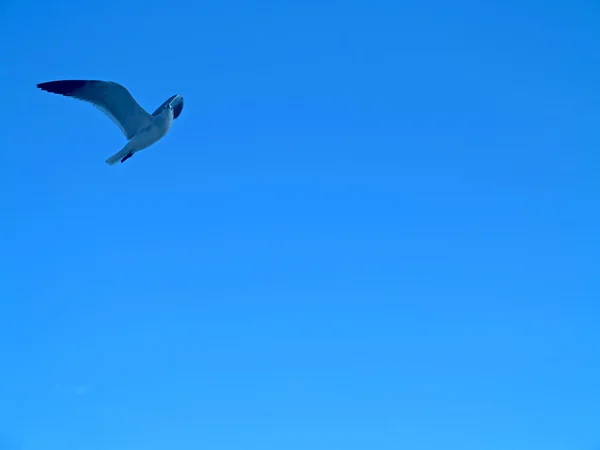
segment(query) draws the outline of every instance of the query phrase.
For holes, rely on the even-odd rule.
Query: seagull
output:
[[[165,136],[171,127],[174,119],[178,118],[182,111],[184,102],[182,95],[176,94],[170,97],[151,115],[141,107],[125,87],[115,82],[94,80],[58,80],[36,84],[39,89],[52,93],[70,97],[90,103],[105,114],[117,125],[128,140],[127,144],[118,152],[108,158],[105,162],[110,165],[124,162],[136,153],[149,147]]]

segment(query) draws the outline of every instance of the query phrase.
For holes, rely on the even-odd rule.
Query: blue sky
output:
[[[600,449],[599,211],[600,123],[600,6],[590,1],[357,1],[159,2],[9,2],[0,5],[0,50],[2,65],[0,200],[0,450],[197,450],[269,450]],[[36,90],[36,82],[76,78],[113,80],[125,85],[149,112],[177,92],[185,97],[185,109],[165,139],[121,165],[109,167],[103,161],[124,145],[123,137],[111,121],[89,105]]]

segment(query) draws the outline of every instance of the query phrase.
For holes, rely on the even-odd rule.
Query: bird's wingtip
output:
[[[85,86],[88,81],[84,80],[58,80],[56,81],[51,81],[39,83],[35,86],[40,89],[49,92],[63,95],[67,95]]]

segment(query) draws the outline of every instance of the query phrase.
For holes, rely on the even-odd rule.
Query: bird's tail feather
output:
[[[128,147],[129,146],[125,146],[123,149],[106,159],[105,162],[111,166],[119,162],[131,151]]]

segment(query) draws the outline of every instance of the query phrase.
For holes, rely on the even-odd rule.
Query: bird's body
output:
[[[173,95],[168,99],[151,115],[144,110],[124,87],[113,82],[90,80],[62,80],[37,84],[40,89],[53,93],[76,98],[90,103],[99,109],[117,124],[129,142],[118,152],[107,159],[106,163],[110,165],[125,161],[136,153],[149,147],[164,137],[171,127],[173,122],[180,114],[183,108],[183,97],[179,94]]]
[[[152,117],[151,123],[137,132],[121,151],[118,152],[106,160],[107,164],[111,165],[115,164],[119,161],[123,162],[134,154],[149,147],[164,137],[168,132],[173,122],[173,110],[166,108],[157,115]]]

